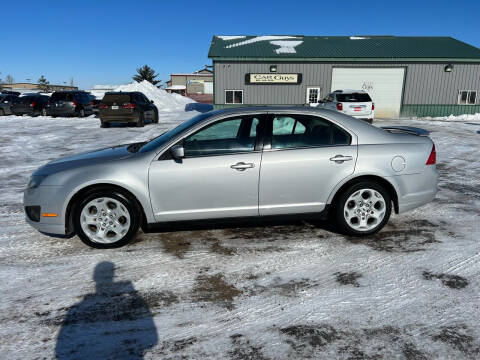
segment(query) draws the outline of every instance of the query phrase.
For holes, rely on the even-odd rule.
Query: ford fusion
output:
[[[392,212],[402,213],[427,203],[435,197],[438,178],[435,147],[427,132],[420,129],[403,127],[379,128],[339,112],[319,108],[256,107],[213,111],[199,115],[148,142],[122,145],[58,159],[47,164],[34,172],[24,193],[24,203],[27,222],[41,232],[53,236],[70,237],[76,235],[87,245],[98,248],[110,248],[123,246],[132,240],[141,226],[145,233],[173,223],[193,221],[203,222],[287,216],[301,217],[316,216],[334,221],[339,232],[355,236],[367,236],[378,232],[387,223]]]

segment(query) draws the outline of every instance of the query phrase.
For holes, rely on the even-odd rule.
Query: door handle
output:
[[[331,158],[330,157],[330,161],[334,161],[335,163],[340,164],[344,162],[345,161],[349,161],[353,159],[353,158],[354,157],[350,156],[337,155]]]
[[[237,162],[239,163],[230,166],[231,168],[239,171],[243,171],[249,168],[253,168],[256,166],[252,163],[251,163]]]

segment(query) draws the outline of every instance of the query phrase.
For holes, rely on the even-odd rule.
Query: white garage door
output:
[[[207,94],[213,94],[213,82],[205,82],[204,85],[204,93]]]
[[[380,118],[395,118],[399,117],[403,87],[404,75],[404,68],[333,68],[332,77],[332,91],[336,90],[347,89],[363,90],[369,93],[375,105],[375,117]]]

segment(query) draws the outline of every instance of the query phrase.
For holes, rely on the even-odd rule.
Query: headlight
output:
[[[27,186],[27,189],[35,188],[39,186],[41,182],[45,179],[46,176],[38,175],[34,175],[33,177],[32,175]]]

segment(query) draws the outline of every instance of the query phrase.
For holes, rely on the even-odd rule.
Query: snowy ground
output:
[[[479,164],[480,121],[456,121],[397,120],[388,123],[423,127],[430,130],[437,147],[440,174],[440,191],[435,201],[417,210],[392,218],[388,226],[376,236],[365,239],[346,238],[329,231],[327,224],[287,223],[266,227],[247,227],[141,234],[131,246],[107,251],[89,249],[76,238],[65,240],[43,236],[25,224],[22,209],[22,190],[31,171],[47,161],[63,155],[152,137],[194,113],[173,112],[161,115],[160,124],[137,128],[118,127],[100,130],[98,119],[1,117],[0,151],[0,359],[39,359],[62,358],[119,359],[134,358],[159,359],[201,358],[210,359],[287,359],[300,357],[354,359],[474,359],[480,357],[480,191]]]

